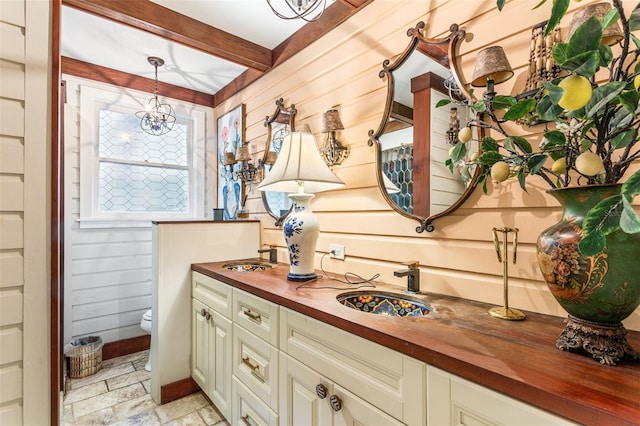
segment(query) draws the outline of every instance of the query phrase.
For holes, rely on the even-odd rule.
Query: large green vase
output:
[[[625,337],[627,333],[620,321],[631,315],[640,304],[640,234],[632,235],[619,231],[607,236],[605,251],[597,255],[586,257],[581,255],[578,244],[583,235],[581,225],[587,212],[601,200],[619,193],[621,185],[597,185],[558,189],[549,191],[559,202],[563,208],[563,217],[559,222],[542,232],[537,241],[537,253],[540,269],[552,294],[569,315],[567,325],[559,337],[556,344],[559,349],[580,352],[587,352],[603,364],[614,365],[624,358],[639,362],[640,356],[630,346]]]

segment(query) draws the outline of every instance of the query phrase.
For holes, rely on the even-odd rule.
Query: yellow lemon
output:
[[[565,172],[566,168],[566,161],[565,157],[562,157],[558,159],[553,162],[551,169],[554,173],[561,174]]]
[[[587,78],[576,74],[574,74],[559,82],[558,86],[563,89],[563,94],[558,103],[559,106],[566,110],[576,110],[585,106],[591,98],[592,92],[591,84]]]
[[[575,166],[578,171],[584,175],[589,176],[593,176],[599,174],[603,169],[603,165],[602,160],[599,156],[594,153],[588,151],[579,155],[576,159]]]
[[[509,166],[506,162],[502,161],[497,161],[499,162],[494,163],[492,167],[490,172],[492,179],[495,183],[499,183],[504,181],[508,178],[510,174],[510,170]]]
[[[461,128],[458,135],[458,139],[462,142],[464,143],[469,142],[472,138],[472,131],[470,127],[465,127]]]
[[[640,74],[636,76],[635,75],[633,83],[636,90],[639,90],[640,86]]]
[[[478,157],[478,153],[476,152],[475,152],[471,155],[470,160],[472,161],[476,161]]]

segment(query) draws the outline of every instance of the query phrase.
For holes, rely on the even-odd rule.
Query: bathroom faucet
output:
[[[399,270],[394,272],[394,276],[399,277],[407,276],[407,292],[418,293],[420,292],[420,276],[419,261],[410,261],[401,264],[408,266],[408,269]]]
[[[259,248],[258,253],[264,253],[268,252],[269,254],[269,262],[275,264],[277,263],[277,246],[275,245],[270,245],[268,249],[260,249]]]

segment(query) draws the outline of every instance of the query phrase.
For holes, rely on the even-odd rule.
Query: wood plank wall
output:
[[[47,95],[51,90],[48,84],[49,57],[48,47],[51,6],[49,2],[28,2],[20,0],[11,3],[11,7],[0,6],[0,161],[0,424],[47,424],[49,416],[49,387],[47,383],[49,367],[49,321],[48,214],[49,127]]]
[[[216,107],[216,117],[241,103],[246,103],[246,138],[263,150],[266,136],[263,118],[272,113],[276,99],[283,97],[286,105],[294,103],[298,110],[296,127],[308,123],[320,143],[324,135],[319,134],[322,113],[336,105],[346,128],[337,135],[339,139],[351,147],[349,159],[333,170],[347,185],[344,189],[318,194],[311,204],[320,221],[321,233],[317,246],[316,263],[318,268],[331,243],[343,244],[346,249],[346,261],[324,259],[323,265],[326,270],[340,273],[353,272],[367,278],[378,272],[382,281],[404,287],[404,280],[393,276],[393,271],[402,268],[402,261],[420,260],[422,289],[501,305],[503,301],[503,276],[491,239],[491,228],[504,226],[520,228],[518,262],[509,266],[510,306],[561,316],[566,316],[542,281],[535,257],[535,242],[539,233],[559,219],[560,209],[556,201],[545,193],[546,185],[542,180],[532,180],[528,195],[520,190],[516,181],[489,188],[489,196],[483,196],[480,188],[452,215],[435,221],[435,232],[420,234],[414,232],[417,222],[402,217],[388,207],[378,190],[374,172],[375,150],[367,145],[368,131],[378,127],[386,94],[386,84],[378,76],[383,60],[401,53],[409,42],[405,32],[421,20],[426,22],[427,37],[443,37],[452,23],[458,23],[473,38],[461,46],[461,63],[466,80],[470,79],[477,51],[497,43],[505,48],[516,77],[496,87],[499,92],[517,94],[524,84],[523,78],[528,64],[531,27],[548,18],[552,1],[533,11],[538,0],[508,2],[503,12],[498,12],[493,1],[472,2],[463,0],[376,0],[337,28],[313,43],[259,80]],[[262,243],[278,244],[280,260],[286,260],[283,233],[264,212],[256,190],[248,194],[251,217],[260,219],[263,225]],[[640,330],[640,312],[636,311],[625,323],[628,329]],[[530,139],[537,146],[542,129],[534,129]],[[588,2],[571,2],[572,11]],[[635,2],[625,0],[629,13]],[[568,16],[562,25],[565,29],[569,24]]]

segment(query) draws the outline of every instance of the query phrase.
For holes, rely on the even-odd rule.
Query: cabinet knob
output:
[[[201,316],[206,317],[207,312],[203,307],[200,312]]]
[[[322,399],[326,398],[327,394],[327,388],[322,384],[318,384],[316,387],[316,393],[319,398]]]
[[[336,395],[331,395],[329,400],[331,408],[335,411],[340,411],[342,407],[342,402],[340,398]]]
[[[206,320],[209,321],[211,319],[212,315],[207,311],[205,315]]]

